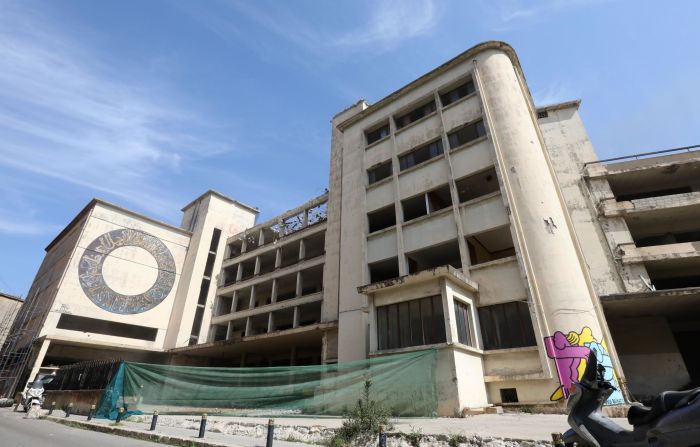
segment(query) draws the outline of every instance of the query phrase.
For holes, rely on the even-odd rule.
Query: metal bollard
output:
[[[565,447],[565,445],[563,441],[563,438],[561,433],[553,433],[551,434],[552,438],[552,445],[555,447]]]
[[[117,424],[121,423],[125,411],[124,407],[120,407],[118,410],[118,412],[115,423]]]
[[[73,408],[73,404],[72,402],[68,404],[65,411],[66,414],[65,415],[66,418],[70,417]]]
[[[158,418],[158,414],[159,416],[158,410],[155,410],[153,414],[153,415],[150,427],[150,431],[155,431],[156,426]]]
[[[274,419],[269,419],[268,422],[267,438],[266,447],[272,447],[273,445],[274,433]]]
[[[378,445],[380,447],[387,447],[387,436],[385,432],[385,428],[384,426],[380,426],[379,438]]]
[[[97,405],[93,405],[95,404],[91,405],[89,412],[87,416],[87,421],[93,420],[92,419],[93,417],[95,412],[96,406]]]
[[[201,418],[199,432],[198,438],[204,438],[206,428],[207,418],[207,414],[203,413]]]
[[[56,404],[55,400],[54,402],[53,400],[49,408],[48,415],[52,415],[53,412],[55,408]]]

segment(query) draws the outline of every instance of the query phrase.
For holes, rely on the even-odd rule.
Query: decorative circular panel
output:
[[[110,312],[121,314],[135,314],[144,312],[153,308],[163,301],[168,295],[172,289],[175,281],[175,263],[172,254],[162,241],[156,237],[147,233],[130,229],[121,229],[108,232],[95,239],[85,250],[80,260],[79,267],[79,281],[84,292],[91,301],[101,308]],[[113,251],[124,247],[135,247],[145,250],[154,258],[157,265],[157,275],[155,281],[150,288],[142,293],[131,295],[121,294],[109,287],[104,278],[103,269],[106,260]],[[139,269],[152,268],[146,265],[142,265],[128,259],[120,259],[124,262],[132,262],[136,276]]]

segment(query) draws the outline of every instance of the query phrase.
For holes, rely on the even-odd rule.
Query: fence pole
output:
[[[56,404],[55,400],[54,402],[53,400],[49,408],[48,415],[52,415],[53,412],[55,408]]]
[[[70,417],[73,407],[73,403],[71,402],[67,405],[66,409],[65,413],[66,413],[65,417],[67,418]]]
[[[155,431],[155,430],[157,423],[159,413],[158,410],[155,410],[153,414],[153,415],[150,427],[150,431]]]
[[[125,411],[124,407],[120,407],[116,418],[116,424],[119,424],[121,421],[123,417]]]
[[[274,419],[269,419],[268,422],[267,438],[266,447],[271,447],[273,446],[274,434]]]
[[[87,420],[89,421],[93,418],[96,407],[96,405],[92,404],[94,405],[91,405],[89,412],[87,416]]]
[[[206,428],[207,418],[207,414],[203,412],[200,423],[199,433],[198,437],[200,438],[204,438]]]
[[[385,432],[385,428],[384,426],[380,426],[379,431],[379,435],[378,446],[381,447],[387,447],[387,436]]]

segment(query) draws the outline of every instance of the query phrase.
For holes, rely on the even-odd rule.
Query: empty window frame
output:
[[[454,299],[454,305],[458,339],[459,343],[469,346],[474,346],[474,344],[471,330],[472,326],[471,309],[470,305]]]
[[[372,263],[368,265],[370,278],[370,283],[381,281],[398,277],[399,276],[398,257],[394,257],[389,259]]]
[[[443,154],[443,148],[442,141],[439,139],[417,148],[409,152],[399,156],[400,171],[403,171],[407,169]]]
[[[485,128],[483,120],[480,120],[466,125],[448,134],[448,138],[450,149],[453,149],[477,139],[485,135],[486,135]]]
[[[466,240],[472,265],[476,265],[509,257],[516,255],[513,241],[508,224],[507,225],[467,237]]]
[[[530,313],[526,302],[519,301],[482,307],[478,308],[484,346],[485,350],[502,349],[535,346],[536,342]]]
[[[435,102],[436,101],[432,100],[414,109],[407,113],[398,116],[394,118],[397,129],[400,129],[436,111],[436,107]]]
[[[446,342],[446,338],[443,312],[442,299],[440,295],[394,304],[376,307],[378,350],[396,349],[414,346],[420,346]]]
[[[457,240],[452,240],[439,245],[435,245],[411,252],[406,254],[408,266],[408,273],[411,274],[426,270],[442,266],[449,265],[459,270],[462,266],[458,242]]]
[[[492,168],[460,179],[455,182],[460,203],[463,203],[477,198],[500,190],[495,168]]]
[[[386,137],[389,136],[390,131],[388,122],[380,126],[371,130],[365,132],[367,143],[369,145]]]
[[[228,246],[229,248],[228,258],[233,258],[239,256],[242,252],[243,240],[241,239],[240,239],[232,241]]]
[[[367,214],[369,227],[369,234],[395,225],[396,223],[395,209],[393,205],[390,205]]]
[[[368,180],[368,184],[372,184],[389,177],[392,175],[392,163],[390,159],[389,161],[382,163],[371,168],[367,170]]]
[[[519,402],[518,398],[517,389],[515,388],[500,388],[501,403],[517,403]]]
[[[440,99],[443,107],[455,102],[462,98],[467,96],[476,91],[474,83],[472,79],[468,79],[467,81],[456,87],[440,95]]]
[[[406,222],[451,206],[452,204],[449,186],[446,184],[431,191],[406,199],[401,201],[403,213],[404,222]]]

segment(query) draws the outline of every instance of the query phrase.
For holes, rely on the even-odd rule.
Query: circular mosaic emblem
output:
[[[130,229],[121,229],[108,232],[95,239],[85,250],[79,262],[79,281],[84,292],[91,301],[101,308],[110,312],[121,314],[135,314],[144,312],[153,308],[163,301],[171,291],[175,281],[175,262],[171,253],[161,240],[150,234]],[[153,257],[157,266],[157,275],[153,284],[145,292],[131,295],[119,293],[111,288],[107,283],[103,274],[103,267],[110,254],[116,250],[125,247],[134,247],[145,250]],[[149,266],[137,265],[137,268],[150,268]],[[122,262],[131,262],[125,258]]]

